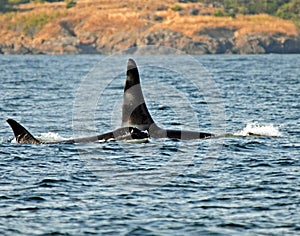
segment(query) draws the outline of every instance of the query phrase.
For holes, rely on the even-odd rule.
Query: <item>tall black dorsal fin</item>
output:
[[[137,66],[133,59],[129,59],[127,65],[127,75],[124,90],[123,100],[122,113],[122,126],[132,126],[142,130],[148,130],[153,124],[156,126],[149,112],[145,102],[141,87],[140,82],[139,74]]]
[[[43,142],[41,142],[35,138],[21,125],[19,123],[12,119],[8,119],[7,121],[10,126],[12,129],[17,142],[19,143],[30,144],[40,144]]]
[[[154,121],[151,116],[147,108],[142,91],[140,81],[138,69],[136,64],[133,59],[129,59],[127,66],[127,74],[124,91],[122,113],[122,127],[131,126],[136,127],[141,130],[147,130],[150,137],[159,138],[169,138],[189,140],[192,139],[201,139],[210,137],[214,136],[213,134],[194,131],[178,130],[172,130],[160,128]]]

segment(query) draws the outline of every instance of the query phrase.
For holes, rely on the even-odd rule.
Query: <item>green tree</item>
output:
[[[5,12],[7,10],[8,6],[8,0],[0,0],[0,12]]]
[[[184,8],[180,7],[182,6],[176,5],[170,9],[174,10],[172,11],[180,11]]]
[[[76,5],[76,1],[74,0],[65,0],[66,4],[66,8],[68,9],[71,8]]]
[[[8,0],[9,4],[14,5],[22,4],[24,3],[28,3],[31,1],[29,0]]]
[[[298,25],[300,25],[299,20],[300,22],[300,2],[297,0],[292,0],[294,1],[290,1],[290,2],[283,5],[277,10],[276,15],[281,18],[286,19],[294,20]]]
[[[225,15],[224,11],[220,9],[219,9],[214,12],[214,16],[219,17],[224,17]]]

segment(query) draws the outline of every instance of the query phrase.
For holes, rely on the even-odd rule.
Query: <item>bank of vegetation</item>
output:
[[[276,16],[285,19],[292,20],[296,22],[300,20],[300,0],[221,0],[217,1],[207,0],[179,0],[178,2],[182,3],[197,2],[203,3],[207,5],[212,5],[217,9],[214,14],[217,16],[229,16],[233,17],[237,14],[241,14],[245,15],[252,14],[268,14]],[[14,11],[18,9],[18,5],[22,4],[31,3],[58,2],[66,2],[66,8],[70,8],[76,5],[77,0],[0,0],[0,11],[5,12],[10,11]],[[182,9],[179,5],[173,6],[173,10],[178,11]]]
[[[60,54],[81,53],[109,53],[135,46],[144,45],[170,46],[191,53],[201,54],[208,53],[285,53],[300,52],[300,21],[299,16],[300,0],[222,0],[218,1],[204,0],[149,0],[116,0],[112,1],[106,0],[14,0],[0,0],[0,53],[8,54],[13,53],[23,54],[32,53]]]
[[[292,20],[299,25],[300,15],[300,0],[221,0],[217,1],[207,0],[182,0],[179,2],[201,2],[206,4],[215,6],[217,9],[214,14],[217,16],[229,16],[234,17],[238,14],[248,15],[261,14],[267,14],[279,17],[283,19]]]
[[[214,4],[220,9],[215,12],[216,15],[221,15],[234,16],[237,14],[249,15],[260,14],[267,14],[279,17],[283,19],[294,20],[295,22],[300,19],[300,0],[224,0],[216,1],[202,0],[198,0],[198,2],[203,2],[207,4]]]

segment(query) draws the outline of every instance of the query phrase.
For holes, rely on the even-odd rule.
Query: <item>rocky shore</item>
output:
[[[235,37],[233,31],[224,29],[205,30],[205,32],[199,32],[200,40],[196,41],[189,37],[178,32],[167,29],[162,29],[139,37],[138,34],[133,34],[131,38],[129,35],[113,35],[108,38],[98,38],[97,35],[89,35],[88,40],[83,41],[77,35],[67,34],[61,35],[48,41],[43,41],[31,43],[25,43],[21,40],[14,43],[9,42],[0,44],[0,54],[109,54],[130,48],[148,45],[165,46],[177,49],[189,54],[254,54],[277,53],[300,53],[300,37],[290,36],[274,36],[259,34],[243,35]],[[138,50],[134,53],[140,53]]]

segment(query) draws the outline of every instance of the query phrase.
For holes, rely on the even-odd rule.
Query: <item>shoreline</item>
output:
[[[196,55],[213,54],[268,54],[272,53],[279,54],[300,54],[300,37],[277,37],[266,35],[246,35],[238,37],[226,38],[222,37],[218,38],[209,37],[204,41],[194,41],[186,36],[170,30],[162,30],[150,35],[145,36],[136,42],[128,42],[128,45],[123,48],[115,48],[115,45],[111,46],[108,45],[100,47],[94,43],[89,43],[83,44],[75,37],[67,37],[60,40],[53,40],[34,45],[25,43],[21,41],[14,43],[0,43],[0,54],[6,54],[4,55],[14,54],[25,55],[29,54],[62,55],[87,54],[98,54],[107,55],[122,51],[126,53],[126,49],[137,47],[137,49],[142,46],[164,46],[174,48],[184,52],[184,53]],[[130,51],[131,54],[141,54],[141,50]],[[164,42],[159,40],[155,41],[154,38],[165,38]],[[155,55],[157,52],[153,52]]]

